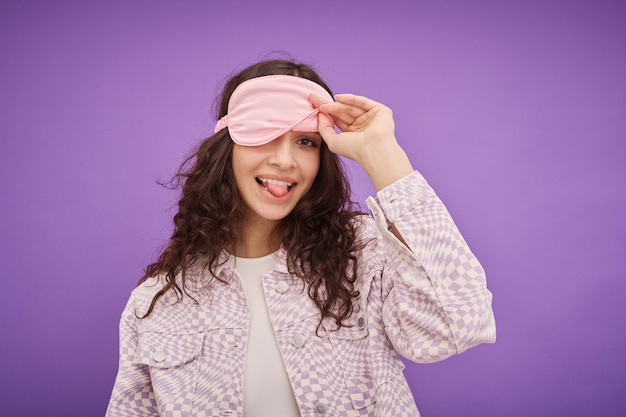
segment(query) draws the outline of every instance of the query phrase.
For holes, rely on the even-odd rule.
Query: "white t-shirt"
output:
[[[235,268],[241,278],[245,291],[250,312],[250,324],[246,364],[244,376],[244,417],[290,417],[301,416],[295,398],[278,346],[270,319],[263,288],[262,276],[273,269],[276,259],[275,253],[259,258],[244,258],[234,257]]]

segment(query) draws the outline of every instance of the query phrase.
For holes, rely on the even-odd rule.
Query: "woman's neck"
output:
[[[281,243],[281,239],[275,231],[278,225],[276,223],[256,222],[251,223],[249,222],[242,227],[241,238],[237,244],[234,255],[238,257],[247,258],[258,258],[274,252],[279,249]]]

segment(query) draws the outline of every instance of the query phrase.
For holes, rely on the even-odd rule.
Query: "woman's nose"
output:
[[[278,138],[273,141],[273,151],[269,162],[282,168],[287,168],[291,167],[295,165],[294,152],[294,148],[292,142],[285,137],[289,135],[286,134]]]

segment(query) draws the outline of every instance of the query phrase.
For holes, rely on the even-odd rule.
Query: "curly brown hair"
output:
[[[322,142],[320,150],[320,167],[311,189],[306,193],[287,217],[282,220],[277,230],[287,254],[287,265],[290,272],[302,279],[308,290],[308,294],[320,310],[320,325],[325,318],[333,320],[338,330],[353,311],[353,300],[360,295],[353,286],[357,275],[357,254],[365,244],[358,239],[358,232],[360,211],[354,210],[349,183],[340,159]],[[190,267],[199,265],[206,271],[209,278],[225,282],[214,273],[216,267],[225,262],[224,252],[233,253],[240,236],[244,215],[244,206],[235,183],[231,160],[233,145],[228,129],[224,128],[203,141],[195,152],[181,166],[170,183],[172,187],[182,189],[177,212],[173,218],[174,230],[169,242],[156,261],[148,266],[140,284],[150,277],[162,275],[166,283],[154,296],[145,317],[152,312],[158,299],[172,289],[180,301],[184,295],[194,298],[187,292],[186,280]],[[330,89],[310,66],[286,60],[266,60],[248,67],[227,81],[219,100],[217,119],[226,115],[231,94],[239,84],[252,78],[269,75],[290,75],[305,78],[318,83],[332,95]]]

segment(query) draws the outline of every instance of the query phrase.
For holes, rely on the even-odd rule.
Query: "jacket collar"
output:
[[[196,267],[192,267],[187,276],[186,285],[189,290],[198,290],[209,285],[210,280],[205,269],[198,266]],[[220,256],[219,264],[215,269],[215,276],[227,282],[231,280],[234,274],[233,262],[231,256],[228,252],[224,251]],[[276,253],[277,257],[273,271],[284,274],[288,274],[289,273],[287,265],[287,249],[282,245]]]

